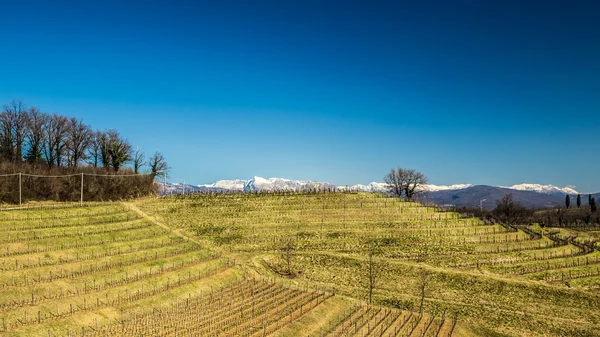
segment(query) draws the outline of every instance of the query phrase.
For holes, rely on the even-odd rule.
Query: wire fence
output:
[[[32,178],[58,179],[75,178],[79,178],[79,204],[82,205],[84,201],[84,186],[86,181],[86,177],[93,177],[116,178],[139,177],[147,177],[151,175],[151,173],[130,174],[107,174],[85,173],[86,172],[60,175],[45,175],[33,174],[18,172],[20,173],[0,174],[0,178],[5,177],[18,177],[18,205],[21,206],[23,201],[24,186],[23,181],[25,177]]]

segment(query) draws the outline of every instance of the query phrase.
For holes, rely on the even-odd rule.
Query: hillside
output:
[[[9,336],[253,336],[421,336],[598,336],[600,290],[599,252],[584,243],[600,237],[600,232],[592,228],[579,232],[564,229],[511,229],[414,203],[370,193],[285,193],[204,194],[142,199],[124,203],[44,204],[0,211],[0,270],[0,309],[3,313],[0,333]]]
[[[489,336],[499,333],[518,336],[595,336],[600,315],[595,303],[600,300],[595,289],[600,286],[600,279],[596,269],[599,252],[582,252],[579,247],[565,242],[558,242],[546,235],[535,236],[519,230],[515,232],[498,225],[486,225],[475,219],[464,219],[453,213],[440,212],[434,208],[383,197],[376,194],[320,193],[289,193],[283,194],[240,194],[202,195],[169,198],[167,202],[147,200],[139,203],[140,208],[165,223],[172,224],[204,243],[234,257],[249,273],[288,279],[286,263],[280,250],[290,239],[296,246],[292,266],[294,283],[331,287],[338,294],[368,302],[368,249],[373,244],[379,247],[375,265],[380,271],[373,296],[375,302],[390,307],[413,308],[419,304],[419,280],[428,279],[424,311],[441,320],[435,313],[445,312],[446,321],[456,313],[458,318],[455,336]],[[327,325],[327,315],[311,314],[301,320],[314,332]],[[353,305],[330,301],[334,316],[345,317]],[[277,335],[296,336],[298,331],[291,327]],[[564,303],[577,303],[564,312]],[[598,232],[588,232],[586,238]]]
[[[453,205],[459,207],[480,207],[480,200],[483,200],[483,207],[489,209],[495,208],[497,200],[501,199],[506,194],[511,193],[515,198],[518,201],[528,208],[550,208],[564,205],[564,196],[541,193],[533,191],[527,191],[483,185],[479,185],[463,189],[447,191],[428,192],[428,200],[441,205]]]

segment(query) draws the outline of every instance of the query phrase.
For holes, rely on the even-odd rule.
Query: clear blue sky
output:
[[[320,1],[219,1],[215,3],[164,1],[3,1],[0,37],[0,103],[18,98],[45,111],[77,116],[97,129],[114,128],[147,152],[163,151],[172,169],[171,179],[199,184],[224,179],[277,176],[349,184],[379,181],[392,166],[420,169],[436,184],[466,183],[509,185],[524,182],[576,186],[581,192],[600,191],[599,121],[600,103],[600,2],[588,1],[465,1],[330,2]]]

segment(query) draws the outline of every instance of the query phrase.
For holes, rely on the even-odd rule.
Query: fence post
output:
[[[80,201],[80,205],[84,204],[83,203],[83,190],[84,178],[84,174],[82,171],[81,176],[81,188]]]
[[[21,206],[22,200],[22,190],[21,186],[22,180],[22,175],[23,174],[19,173],[19,206]]]

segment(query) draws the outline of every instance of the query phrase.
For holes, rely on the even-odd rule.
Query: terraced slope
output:
[[[591,240],[600,237],[600,231],[593,229],[582,231],[503,226],[485,223],[431,207],[370,194],[323,193],[315,194],[234,194],[194,195],[183,198],[143,199],[125,203],[44,206],[21,210],[0,210],[0,310],[2,319],[0,335],[13,336],[432,336],[598,336],[600,329],[598,252]],[[369,305],[369,283],[373,283],[373,303]]]
[[[162,200],[143,200],[136,203],[143,212],[158,221],[178,229],[207,246],[235,259],[247,272],[290,279],[282,249],[291,244],[293,251],[291,262],[293,282],[334,288],[337,293],[365,302],[368,298],[369,270],[369,251],[375,250],[373,268],[375,276],[374,304],[406,311],[419,306],[422,298],[424,313],[412,315],[425,323],[433,316],[427,335],[445,313],[445,322],[452,322],[456,314],[459,321],[453,329],[454,335],[478,335],[487,336],[499,333],[522,336],[598,336],[600,317],[598,286],[597,251],[583,244],[582,235],[574,240],[574,233],[563,230],[542,230],[538,228],[514,228],[485,223],[430,207],[371,194],[332,193],[297,194],[230,194],[198,195]],[[331,333],[325,320],[306,316],[306,329],[315,335]],[[382,332],[366,328],[351,333],[377,335]],[[298,327],[290,330],[291,335],[299,335]],[[595,232],[590,230],[586,237],[593,237]]]

